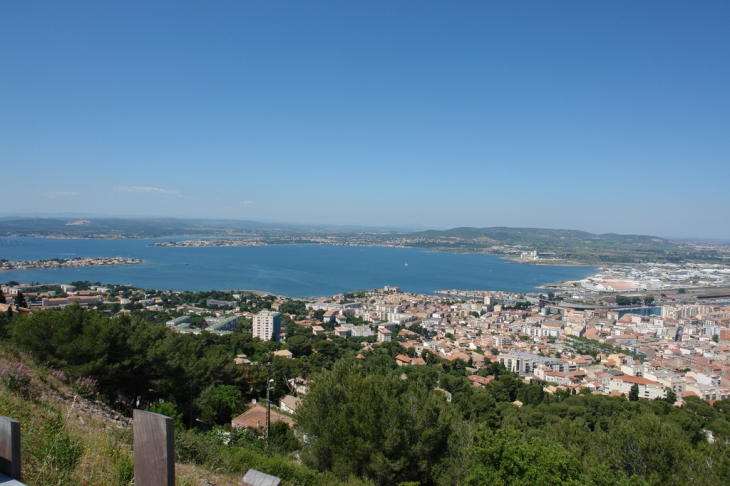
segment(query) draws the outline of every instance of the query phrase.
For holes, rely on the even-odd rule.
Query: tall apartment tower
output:
[[[280,331],[280,321],[281,323],[280,313],[264,310],[253,316],[253,337],[257,337],[263,341],[274,340],[278,340]]]

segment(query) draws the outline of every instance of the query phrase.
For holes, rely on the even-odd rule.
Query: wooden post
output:
[[[134,442],[134,460],[135,486],[175,486],[174,426],[174,422],[172,418],[157,414],[140,410],[133,410]]]
[[[7,417],[0,417],[0,472],[13,479],[21,481],[21,459],[20,436],[20,422]]]

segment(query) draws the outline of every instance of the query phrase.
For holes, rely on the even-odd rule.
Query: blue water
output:
[[[648,307],[644,308],[632,309],[619,310],[619,318],[628,313],[636,314],[646,316],[661,316],[662,311],[662,307]]]
[[[556,266],[540,266],[513,264],[491,255],[456,254],[415,249],[305,245],[242,247],[179,248],[149,247],[150,243],[175,239],[153,240],[79,240],[36,238],[0,238],[0,259],[15,260],[33,260],[59,258],[116,256],[144,259],[143,265],[14,271],[0,272],[0,283],[14,280],[19,282],[64,283],[81,280],[97,281],[107,284],[126,284],[138,287],[168,290],[194,290],[231,289],[258,290],[295,297],[326,296],[348,291],[381,287],[385,285],[398,286],[404,291],[428,294],[440,289],[495,290],[530,292],[542,284],[581,279],[595,272],[594,267]]]

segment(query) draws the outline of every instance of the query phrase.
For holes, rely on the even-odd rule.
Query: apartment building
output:
[[[619,393],[627,396],[635,384],[639,390],[639,398],[653,399],[666,398],[666,391],[664,385],[658,382],[653,381],[646,378],[626,375],[621,375],[617,376],[613,376],[609,379],[608,388],[610,391]]]
[[[281,320],[280,313],[269,311],[262,311],[253,316],[253,336],[265,341],[272,340],[278,340],[280,331],[280,322]]]
[[[568,371],[568,363],[563,362],[559,359],[530,354],[518,351],[514,351],[499,356],[499,362],[503,364],[509,371],[522,375],[532,375],[537,367],[544,366],[549,368],[554,371],[564,373]]]

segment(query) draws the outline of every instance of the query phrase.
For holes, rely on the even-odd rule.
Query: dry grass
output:
[[[85,401],[83,410],[79,409],[80,400],[63,401],[63,397],[70,395],[70,389],[64,382],[50,374],[49,370],[34,365],[27,357],[16,351],[3,346],[0,350],[0,365],[12,366],[20,362],[29,368],[31,381],[18,390],[8,390],[0,385],[0,415],[8,416],[21,422],[22,481],[28,485],[49,486],[82,485],[115,485],[124,486],[132,483],[130,473],[133,469],[131,454],[131,430],[119,429],[117,424],[93,413],[95,405]]]

